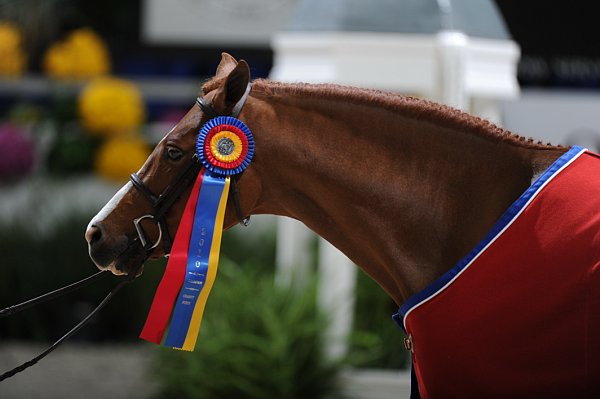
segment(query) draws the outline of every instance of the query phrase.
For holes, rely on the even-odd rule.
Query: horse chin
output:
[[[105,271],[109,271],[113,274],[118,276],[135,274],[135,278],[142,274],[144,266],[144,262],[148,259],[157,259],[161,257],[160,253],[147,254],[141,245],[136,240],[128,240],[129,244],[110,260],[103,263],[98,262],[98,258],[97,254],[91,258],[99,269]],[[106,254],[103,258],[107,258]]]
[[[117,276],[127,275],[127,273],[123,271],[119,270],[119,269],[114,262],[107,267],[102,269],[103,270],[107,270],[111,272],[113,274]]]
[[[129,245],[112,260],[104,263],[99,263],[93,256],[92,259],[98,268],[99,270],[108,271],[117,276],[128,275],[135,273],[135,278],[142,274],[143,268],[143,264],[147,257],[142,247],[138,245]]]
[[[113,262],[106,268],[116,275],[128,275],[135,274],[135,278],[141,275],[143,271],[144,262],[147,258],[145,251],[141,248],[133,250],[129,249],[125,251]]]

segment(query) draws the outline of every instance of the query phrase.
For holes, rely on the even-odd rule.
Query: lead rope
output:
[[[94,281],[98,280],[98,279],[107,275],[104,271],[100,271],[79,281],[29,300],[16,305],[10,306],[1,310],[0,311],[0,318],[8,316],[17,313],[33,306],[53,299],[69,293],[89,284]]]
[[[17,374],[34,365],[53,351],[62,343],[72,336],[80,329],[104,307],[120,289],[134,280],[137,273],[137,269],[136,272],[131,274],[124,280],[118,283],[97,306],[82,320],[44,351],[37,356],[26,362],[0,375],[0,382]],[[0,311],[0,317],[4,317],[19,312],[37,304],[59,297],[89,284],[110,273],[101,271],[82,280],[64,287],[16,305],[8,307]]]

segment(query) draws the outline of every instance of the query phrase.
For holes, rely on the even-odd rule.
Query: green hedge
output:
[[[335,378],[340,365],[325,360],[322,337],[325,321],[316,308],[315,284],[303,292],[297,293],[274,286],[272,278],[256,271],[259,266],[247,261],[241,267],[222,258],[218,277],[207,305],[199,338],[195,352],[184,353],[166,348],[160,350],[154,364],[155,375],[161,386],[159,398],[185,398],[254,399],[286,398],[291,399],[332,397],[336,391]]]
[[[391,298],[367,274],[359,270],[357,277],[353,332],[350,338],[349,362],[359,367],[368,368],[399,369],[408,367],[410,360],[404,347],[403,340],[405,336],[403,332],[391,317],[399,309]]]

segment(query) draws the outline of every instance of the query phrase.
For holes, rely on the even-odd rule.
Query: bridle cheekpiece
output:
[[[237,186],[237,179],[249,164],[254,154],[254,142],[251,131],[241,120],[237,119],[249,95],[252,86],[249,82],[243,95],[232,109],[230,115],[220,115],[208,101],[202,96],[197,98],[196,103],[209,119],[201,126],[196,145],[196,151],[187,167],[158,195],[154,194],[143,181],[141,177],[136,173],[131,174],[130,181],[135,188],[151,204],[152,212],[132,220],[138,237],[133,240],[138,240],[146,253],[146,256],[162,242],[166,257],[170,253],[173,243],[173,239],[168,229],[165,218],[168,211],[185,190],[194,182],[199,172],[203,167],[212,174],[219,176],[231,176],[231,182],[230,191],[237,217],[241,225],[249,226],[250,217],[242,214]],[[149,240],[141,224],[145,220],[149,220],[155,223],[158,229],[158,237],[154,240]]]

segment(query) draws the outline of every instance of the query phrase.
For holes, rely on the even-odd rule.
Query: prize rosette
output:
[[[165,273],[158,287],[148,316],[140,337],[148,341],[174,348],[192,351],[195,347],[207,299],[216,277],[224,218],[226,208],[231,176],[241,173],[249,165],[254,152],[254,142],[249,128],[237,118],[221,116],[210,120],[201,129],[195,146],[198,159],[204,167],[199,174],[193,187],[177,231]]]
[[[204,167],[214,175],[219,176],[232,176],[240,173],[249,165],[254,153],[254,141],[250,130],[243,122],[236,118],[228,116],[221,116],[209,120],[201,129],[197,140],[196,151],[200,161]]]

